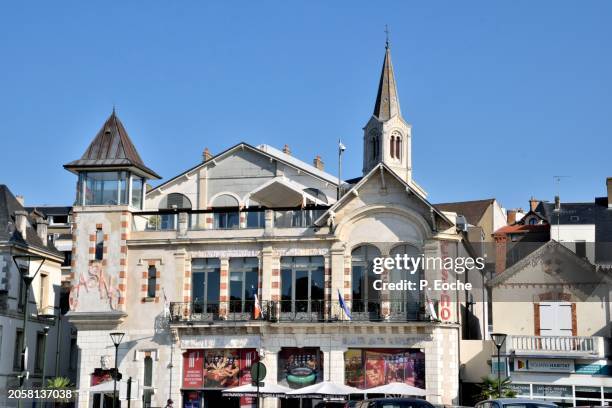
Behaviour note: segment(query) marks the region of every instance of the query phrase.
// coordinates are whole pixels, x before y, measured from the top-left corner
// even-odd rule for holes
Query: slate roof
[[[64,169],[73,170],[100,167],[118,168],[133,167],[141,171],[148,177],[157,179],[161,178],[158,174],[145,165],[121,122],[113,109],[113,111],[80,159],[71,162],[64,165]]]
[[[496,199],[492,198],[491,199],[457,202],[433,204],[437,209],[441,211],[454,212],[465,217],[470,225],[477,225],[488,208]]]
[[[379,82],[378,90],[373,115],[382,121],[388,120],[396,115],[401,115],[399,100],[395,78],[391,58],[390,48],[387,43],[385,54],[384,61]]]
[[[37,211],[41,213],[45,216],[54,215],[69,215],[72,211],[72,206],[26,206],[25,209],[29,214],[33,211]]]
[[[28,223],[25,237],[15,229],[15,222],[14,215],[15,211],[25,211],[24,207],[20,204],[7,186],[0,183],[0,242],[4,242],[17,245],[31,247],[54,255],[63,259],[63,254],[55,249],[52,244],[45,246],[33,227]]]
[[[595,262],[598,264],[612,264],[612,209],[609,209],[607,203],[607,197],[597,198],[592,203],[560,203],[560,212],[554,212],[554,203],[548,202],[540,202],[535,211],[539,213],[553,226],[558,224],[565,225],[576,225],[595,224]]]

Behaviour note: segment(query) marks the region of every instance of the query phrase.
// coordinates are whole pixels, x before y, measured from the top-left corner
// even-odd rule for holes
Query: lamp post
[[[112,407],[115,408],[116,394],[116,390],[118,370],[117,368],[118,350],[119,346],[125,334],[121,332],[113,332],[109,334],[111,338],[115,347],[115,362],[113,380],[114,378],[113,392],[113,396]]]
[[[24,310],[22,336],[23,340],[21,358],[21,374],[20,389],[24,386],[26,378],[28,377],[27,372],[27,322],[28,312],[29,290],[32,283],[45,261],[45,258],[37,255],[25,254],[19,254],[12,257],[24,284],[25,293],[23,306]]]
[[[47,339],[49,331],[49,326],[45,326],[43,330],[44,337],[42,355],[42,383],[41,388],[45,389],[45,383],[46,377],[45,373],[46,363],[46,349]]]
[[[491,333],[491,337],[497,349],[497,354],[498,362],[497,360],[498,383],[498,398],[502,398],[501,373],[500,365],[501,355],[500,351],[506,340],[507,334],[501,333]]]

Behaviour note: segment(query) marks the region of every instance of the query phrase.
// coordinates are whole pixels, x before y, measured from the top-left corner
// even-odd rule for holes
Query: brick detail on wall
[[[571,312],[572,332],[572,336],[577,336],[578,331],[577,324],[577,316],[576,303],[571,303]]]
[[[540,307],[539,303],[534,303],[534,332],[535,336],[540,336],[541,331],[540,330]]]
[[[141,287],[141,303],[143,303],[152,300],[158,303],[161,295],[161,287],[159,283],[161,275],[161,259],[144,259],[140,267],[138,268],[143,268],[140,275]],[[148,297],[148,287],[149,271],[149,267],[155,267],[156,271],[155,278],[156,278],[155,295],[152,299]]]

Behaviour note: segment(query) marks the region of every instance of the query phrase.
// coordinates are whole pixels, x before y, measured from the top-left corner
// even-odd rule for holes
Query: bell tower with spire
[[[402,117],[392,62],[389,40],[387,35],[384,60],[373,114],[364,129],[364,144],[363,171],[364,175],[379,163],[384,163],[408,183],[412,183],[411,136],[411,126]]]

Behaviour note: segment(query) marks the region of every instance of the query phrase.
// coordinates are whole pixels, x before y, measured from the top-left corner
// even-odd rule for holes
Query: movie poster
[[[234,387],[250,383],[251,379],[250,374],[250,368],[253,363],[258,361],[258,353],[253,349],[243,349],[239,350],[229,349],[206,349],[202,350],[188,350],[184,355],[183,387],[193,389],[222,389]]]
[[[423,352],[413,349],[349,349],[345,354],[345,372],[346,384],[361,389],[370,388],[394,382],[401,382],[421,388],[425,388],[425,357]]]
[[[323,381],[323,354],[319,348],[282,348],[278,357],[278,382],[280,385],[287,386],[294,389],[300,388]]]
[[[202,388],[203,382],[203,350],[189,350],[183,354],[183,388],[190,389],[197,389]]]

